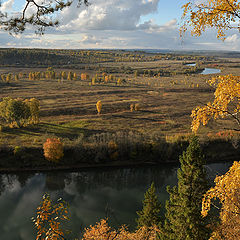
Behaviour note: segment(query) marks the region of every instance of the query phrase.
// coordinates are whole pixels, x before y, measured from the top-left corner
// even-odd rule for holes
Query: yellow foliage
[[[96,105],[96,107],[99,115],[101,112],[102,106],[102,102],[99,100]]]
[[[108,147],[108,148],[112,150],[116,150],[118,147],[117,143],[115,141],[111,140],[110,142],[109,140]]]
[[[135,105],[135,111],[139,111],[140,109],[140,105],[141,104],[137,103]]]
[[[130,107],[130,111],[133,112],[134,110],[134,104],[131,104]]]
[[[61,226],[62,222],[68,220],[68,208],[67,203],[61,200],[59,200],[57,204],[53,204],[48,194],[45,194],[42,201],[40,205],[37,209],[37,216],[36,218],[32,218],[34,223],[37,230],[37,235],[36,240],[45,239],[52,240],[65,239],[64,237],[64,233]]]
[[[122,84],[122,80],[123,79],[119,78],[117,80],[117,85],[121,85]]]
[[[62,158],[64,154],[63,153],[63,145],[60,139],[58,138],[48,138],[44,144],[43,143],[44,154],[45,158],[49,161],[57,162]]]
[[[165,138],[167,143],[174,143],[186,141],[190,141],[188,140],[190,139],[192,135],[189,133],[177,133],[173,135],[166,135]]]
[[[216,228],[212,235],[211,240],[219,240],[223,239],[234,240],[239,239],[240,229],[240,162],[235,162],[226,174],[215,178],[215,187],[211,188],[204,196],[202,203],[202,215],[205,217],[208,213],[210,209],[212,199],[219,199],[222,206],[220,212],[220,218],[221,222]]]
[[[132,233],[128,231],[126,227],[124,226],[117,230],[113,229],[110,227],[105,219],[102,219],[101,221],[94,226],[90,226],[90,227],[85,229],[85,232],[82,239],[80,240],[107,240],[105,239],[112,240],[147,240],[145,239],[151,240],[155,240],[157,236],[157,233],[160,232],[157,226],[151,227],[152,228],[143,227]]]
[[[183,10],[183,16],[182,14],[183,22],[180,31],[181,34],[184,34],[186,31],[188,26],[190,26],[192,30],[191,31],[192,35],[199,36],[208,28],[213,28],[217,29],[217,38],[224,40],[225,38],[225,31],[230,29],[234,29],[234,28],[238,29],[239,21],[239,16],[240,2],[236,0],[225,0],[227,1],[219,0],[213,0],[199,1],[197,2],[193,0],[188,0],[186,4],[182,6]]]
[[[216,87],[214,95],[215,98],[213,102],[208,102],[205,106],[201,107],[196,107],[192,112],[191,117],[193,118],[192,123],[192,131],[196,132],[201,124],[206,125],[210,119],[224,118],[229,117],[233,118],[237,123],[240,127],[240,121],[237,114],[240,112],[240,76],[227,75],[225,76],[219,76],[210,80],[209,79],[209,83],[212,87]]]

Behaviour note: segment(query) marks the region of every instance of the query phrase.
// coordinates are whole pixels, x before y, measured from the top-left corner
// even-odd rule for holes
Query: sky
[[[59,27],[48,29],[43,36],[39,36],[34,33],[34,30],[30,25],[24,33],[13,36],[0,29],[0,47],[37,48],[81,49],[102,48],[134,49],[132,48],[148,49],[194,50],[240,50],[240,33],[234,30],[227,32],[227,39],[223,42],[216,38],[216,30],[210,29],[200,37],[192,37],[188,32],[182,41],[179,36],[179,25],[181,21],[182,10],[181,7],[187,0],[90,0],[91,5],[87,7],[83,6],[77,8],[77,1],[75,0],[71,7],[65,9],[56,16],[60,23]],[[3,0],[0,11],[15,15],[23,9],[26,0]],[[28,15],[34,10],[30,9]]]

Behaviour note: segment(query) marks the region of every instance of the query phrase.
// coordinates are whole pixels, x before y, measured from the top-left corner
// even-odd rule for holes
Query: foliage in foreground
[[[80,240],[115,240],[142,240],[146,239],[151,240],[155,240],[157,236],[157,235],[160,231],[156,225],[152,227],[148,228],[149,227],[144,226],[140,228],[134,232],[129,232],[125,226],[123,226],[119,229],[117,230],[113,229],[108,225],[107,221],[103,219],[98,223],[94,226],[90,226],[89,228],[86,228],[82,239]]]
[[[142,210],[137,212],[138,217],[136,220],[138,225],[137,227],[138,229],[144,226],[147,227],[151,227],[155,225],[159,225],[160,221],[160,210],[161,206],[158,200],[156,193],[156,189],[154,183],[152,183],[150,187],[147,191],[144,196],[143,204],[143,208]]]
[[[67,231],[64,231],[62,223],[67,220],[69,220],[68,215],[68,206],[65,201],[60,200],[54,205],[48,194],[45,194],[42,201],[40,205],[37,209],[37,214],[36,218],[33,218],[33,221],[37,230],[37,235],[36,240],[44,239],[53,240],[62,240],[67,239],[65,236]],[[102,219],[102,220],[94,225],[84,229],[82,240],[142,240],[146,239],[151,240],[155,240],[159,231],[160,231],[156,225],[149,227],[144,226],[140,228],[134,232],[129,232],[125,226],[121,226],[120,229],[116,230],[110,227],[106,219]]]
[[[221,202],[220,216],[220,223],[215,229],[210,239],[211,240],[225,240],[223,239],[234,240],[239,239],[240,233],[240,162],[235,162],[226,174],[215,178],[215,187],[211,188],[204,196],[202,203],[202,214],[205,218],[209,212],[212,200],[217,199]]]
[[[205,219],[202,218],[201,213],[201,206],[202,198],[208,187],[205,171],[203,167],[204,162],[199,143],[197,138],[193,137],[187,149],[180,158],[181,167],[178,171],[178,186],[171,188],[168,186],[167,190],[170,195],[170,199],[166,203],[166,212],[165,217],[166,217],[164,225],[163,234],[161,235],[161,239],[168,240],[197,240],[203,240],[208,238],[208,230],[206,227],[207,223]]]
[[[224,40],[226,35],[225,32],[226,30],[235,29],[239,29],[239,22],[240,18],[239,13],[240,5],[239,1],[235,0],[210,0],[200,1],[188,0],[186,4],[182,6],[183,10],[184,10],[182,18],[184,20],[181,28],[181,32],[184,33],[187,29],[188,26],[190,26],[192,30],[191,31],[192,35],[199,36],[208,28],[213,28],[217,29],[217,38]]]
[[[214,101],[208,103],[202,107],[198,107],[192,111],[191,117],[193,118],[192,123],[192,129],[195,133],[197,131],[201,123],[206,126],[210,119],[214,118],[214,119],[230,117],[237,123],[238,127],[237,129],[233,129],[239,131],[240,129],[240,121],[239,117],[240,109],[240,76],[226,75],[228,76],[220,76],[213,78],[209,81],[209,85],[216,88],[214,95]]]
[[[68,216],[68,206],[66,202],[59,199],[58,203],[54,204],[53,203],[48,194],[44,194],[42,201],[37,209],[37,217],[32,219],[37,230],[37,235],[36,240],[46,239],[53,240],[61,240],[66,238],[64,236],[65,234],[62,227],[63,222],[69,219]]]

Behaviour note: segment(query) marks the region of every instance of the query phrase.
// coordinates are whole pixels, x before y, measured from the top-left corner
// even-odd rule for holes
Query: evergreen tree
[[[207,227],[207,219],[204,219],[201,215],[201,209],[203,194],[208,190],[208,184],[205,171],[203,166],[204,162],[199,143],[197,137],[193,137],[187,149],[180,158],[181,168],[179,169],[177,174],[178,178],[178,186],[171,188],[168,185],[167,190],[170,195],[169,201],[166,201],[166,207],[165,222],[163,228],[163,234],[161,234],[160,239],[165,240],[203,240],[208,239],[209,231]]]
[[[150,187],[147,191],[144,196],[143,204],[143,208],[142,210],[137,212],[138,217],[139,216],[136,220],[136,221],[138,225],[137,227],[138,229],[143,226],[150,227],[154,225],[158,225],[160,221],[160,214],[159,216],[161,206],[159,202],[156,194],[156,190],[153,182]]]

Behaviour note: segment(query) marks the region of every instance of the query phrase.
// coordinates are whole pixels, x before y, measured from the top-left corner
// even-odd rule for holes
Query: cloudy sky
[[[183,41],[179,37],[179,33],[178,29],[181,19],[182,10],[181,6],[187,0],[93,0],[89,0],[92,4],[88,7],[83,6],[77,8],[77,1],[70,7],[61,12],[57,17],[60,21],[60,26],[55,29],[48,29],[42,37],[35,35],[34,30],[29,27],[27,31],[20,35],[12,36],[0,29],[0,47],[66,48],[118,48],[125,49],[129,48],[160,49],[191,50],[203,49],[218,50],[240,50],[240,34],[236,31],[229,31],[225,42],[216,39],[216,31],[211,29],[199,38],[192,37],[187,33]],[[23,9],[26,0],[3,0],[0,11],[15,14]]]

